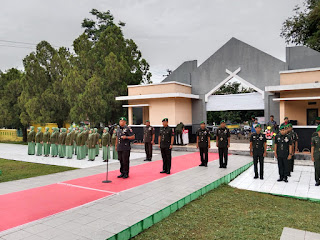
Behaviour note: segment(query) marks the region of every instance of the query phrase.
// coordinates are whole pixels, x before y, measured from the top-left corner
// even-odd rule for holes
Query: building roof
[[[121,100],[135,100],[152,99],[171,98],[185,98],[194,99],[198,99],[200,98],[199,95],[190,94],[182,93],[163,93],[161,94],[152,94],[140,95],[126,96],[122,96],[116,97],[116,100],[120,101]]]
[[[320,87],[320,83],[306,83],[304,84],[300,84],[286,85],[268,86],[265,87],[265,91],[270,92],[276,92],[287,91],[302,90],[319,89]]]

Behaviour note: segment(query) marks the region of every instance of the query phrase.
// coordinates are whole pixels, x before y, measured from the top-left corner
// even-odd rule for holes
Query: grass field
[[[61,166],[47,165],[43,164],[33,163],[24,162],[11,160],[1,159],[0,157],[0,169],[2,173],[0,176],[0,182],[6,182],[14,180],[22,179],[27,178],[44,175],[60,172],[76,169],[74,168],[67,167]]]
[[[281,234],[284,227],[288,227],[320,233],[320,203],[275,196],[249,191],[237,189],[224,185],[208,193],[179,210],[134,238],[134,240],[159,239],[204,239],[208,240],[215,239],[241,239],[246,240],[280,239]]]

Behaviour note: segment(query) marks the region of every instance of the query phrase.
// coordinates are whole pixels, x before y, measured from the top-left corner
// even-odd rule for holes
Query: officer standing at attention
[[[50,155],[50,139],[51,133],[49,131],[49,127],[46,127],[45,130],[45,132],[43,136],[44,152],[44,156],[47,157]]]
[[[316,130],[317,135],[313,137],[312,136],[311,145],[311,156],[313,163],[314,161],[315,175],[315,179],[316,183],[315,186],[319,186],[320,184],[320,126],[318,126]]]
[[[72,132],[72,128],[68,128],[70,129],[67,129],[67,134],[65,138],[66,151],[66,155],[67,159],[72,159],[73,151],[73,144],[72,135],[73,137]]]
[[[225,168],[227,167],[228,157],[228,149],[230,146],[230,132],[228,128],[226,126],[225,120],[223,120],[220,122],[220,126],[217,130],[216,145],[218,147],[219,155],[219,161],[220,165],[219,168]]]
[[[319,126],[320,124],[320,117],[316,117],[315,124],[317,126]],[[312,137],[314,137],[318,135],[317,131],[316,133],[315,131],[312,135]]]
[[[121,117],[119,122],[119,126],[116,133],[117,138],[115,143],[115,147],[118,153],[118,158],[120,162],[120,170],[121,174],[117,177],[120,178],[128,178],[129,176],[129,164],[130,152],[131,148],[130,141],[135,139],[135,136],[131,128],[126,125],[127,120],[125,117]]]
[[[36,148],[37,152],[36,150],[36,155],[38,156],[42,155],[43,139],[43,134],[41,130],[43,129],[40,127],[37,128],[38,130],[35,136]]]
[[[51,156],[53,157],[57,157],[58,153],[58,128],[55,127],[51,129],[53,130],[53,131],[50,138],[51,148]]]
[[[103,162],[107,162],[110,158],[110,145],[111,137],[109,132],[109,128],[107,127],[105,127],[103,131],[102,137],[101,138],[102,152],[103,154],[102,159],[103,157]]]
[[[264,157],[266,157],[266,139],[265,135],[261,133],[261,125],[259,124],[255,126],[255,128],[256,132],[251,135],[250,140],[250,155],[253,156],[254,169],[254,173],[255,173],[254,179],[256,179],[259,177],[258,172],[258,163],[259,161],[260,169],[260,179],[263,180],[264,161]]]
[[[291,177],[291,172],[293,172],[294,166],[295,152],[298,152],[298,137],[297,133],[293,130],[292,125],[290,122],[287,126],[287,128],[288,134],[292,141],[292,158],[289,160],[288,164],[289,170],[289,175],[287,176]]]
[[[197,130],[196,134],[197,138],[196,147],[199,148],[200,152],[200,154],[201,164],[198,166],[202,166],[207,167],[208,161],[208,150],[210,147],[210,132],[206,127],[206,125],[204,121],[203,120],[200,124],[200,128]]]
[[[161,149],[161,153],[163,161],[163,171],[159,172],[162,173],[170,174],[171,168],[171,163],[172,157],[171,153],[174,140],[174,131],[168,125],[168,118],[164,118],[162,121],[163,127],[160,128],[160,132],[158,140],[160,149]]]
[[[277,134],[275,138],[275,144],[274,149],[275,157],[277,158],[278,162],[279,173],[280,177],[277,181],[283,181],[288,182],[289,169],[288,162],[292,157],[292,141],[288,135],[286,134],[286,130],[284,125],[283,125],[281,126],[280,127],[280,133]]]
[[[96,134],[94,130],[90,129],[89,131],[88,140],[87,139],[88,143],[88,161],[94,161],[96,156]]]
[[[144,133],[143,140],[145,145],[146,159],[143,161],[152,161],[152,150],[154,142],[155,136],[155,131],[154,127],[150,126],[150,121],[148,120],[146,120],[146,125],[144,128]]]
[[[31,126],[30,129],[30,131],[27,136],[28,146],[28,155],[34,155],[35,153],[35,135],[34,126]]]

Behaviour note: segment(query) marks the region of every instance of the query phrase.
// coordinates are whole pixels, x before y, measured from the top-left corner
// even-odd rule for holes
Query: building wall
[[[291,120],[296,120],[298,121],[298,125],[307,125],[307,109],[313,109],[318,108],[319,113],[320,111],[320,100],[316,100],[318,101],[312,101],[318,103],[315,105],[308,105],[308,101],[282,101],[280,104],[280,111],[281,119],[284,119],[284,117],[288,117]]]
[[[145,104],[149,104],[148,110],[145,110],[144,121],[148,118],[152,125],[162,125],[162,118],[169,118],[169,125],[175,125],[182,121],[185,124],[192,124],[192,106],[191,99],[181,98],[161,98],[163,99],[158,99],[134,100],[130,100],[128,105]],[[147,117],[146,111],[150,112]]]
[[[128,96],[143,95],[152,94],[171,93],[182,93],[191,94],[191,87],[182,85],[180,84],[173,83],[169,83],[167,84],[161,84],[136,86],[134,87],[128,87]]]
[[[191,74],[197,67],[197,60],[193,60],[191,61],[187,61],[183,63],[161,82],[166,82],[175,81],[188,84],[191,84]]]
[[[280,97],[283,98],[303,97],[319,97],[320,95],[320,89],[311,89],[313,90],[308,90],[290,91],[284,91],[280,93]],[[312,101],[314,100],[309,100]]]
[[[320,82],[320,70],[318,71],[305,72],[293,73],[281,73],[280,76],[280,85],[302,84],[307,83],[311,83]]]
[[[287,47],[286,50],[286,60],[288,67],[289,70],[298,69],[313,68],[320,67],[320,53],[314,50],[307,47],[301,46],[296,46],[294,47]]]

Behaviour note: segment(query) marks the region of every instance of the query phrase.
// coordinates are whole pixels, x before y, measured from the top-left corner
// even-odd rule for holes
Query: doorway
[[[307,109],[307,125],[315,125],[315,121],[318,116],[318,109]]]

